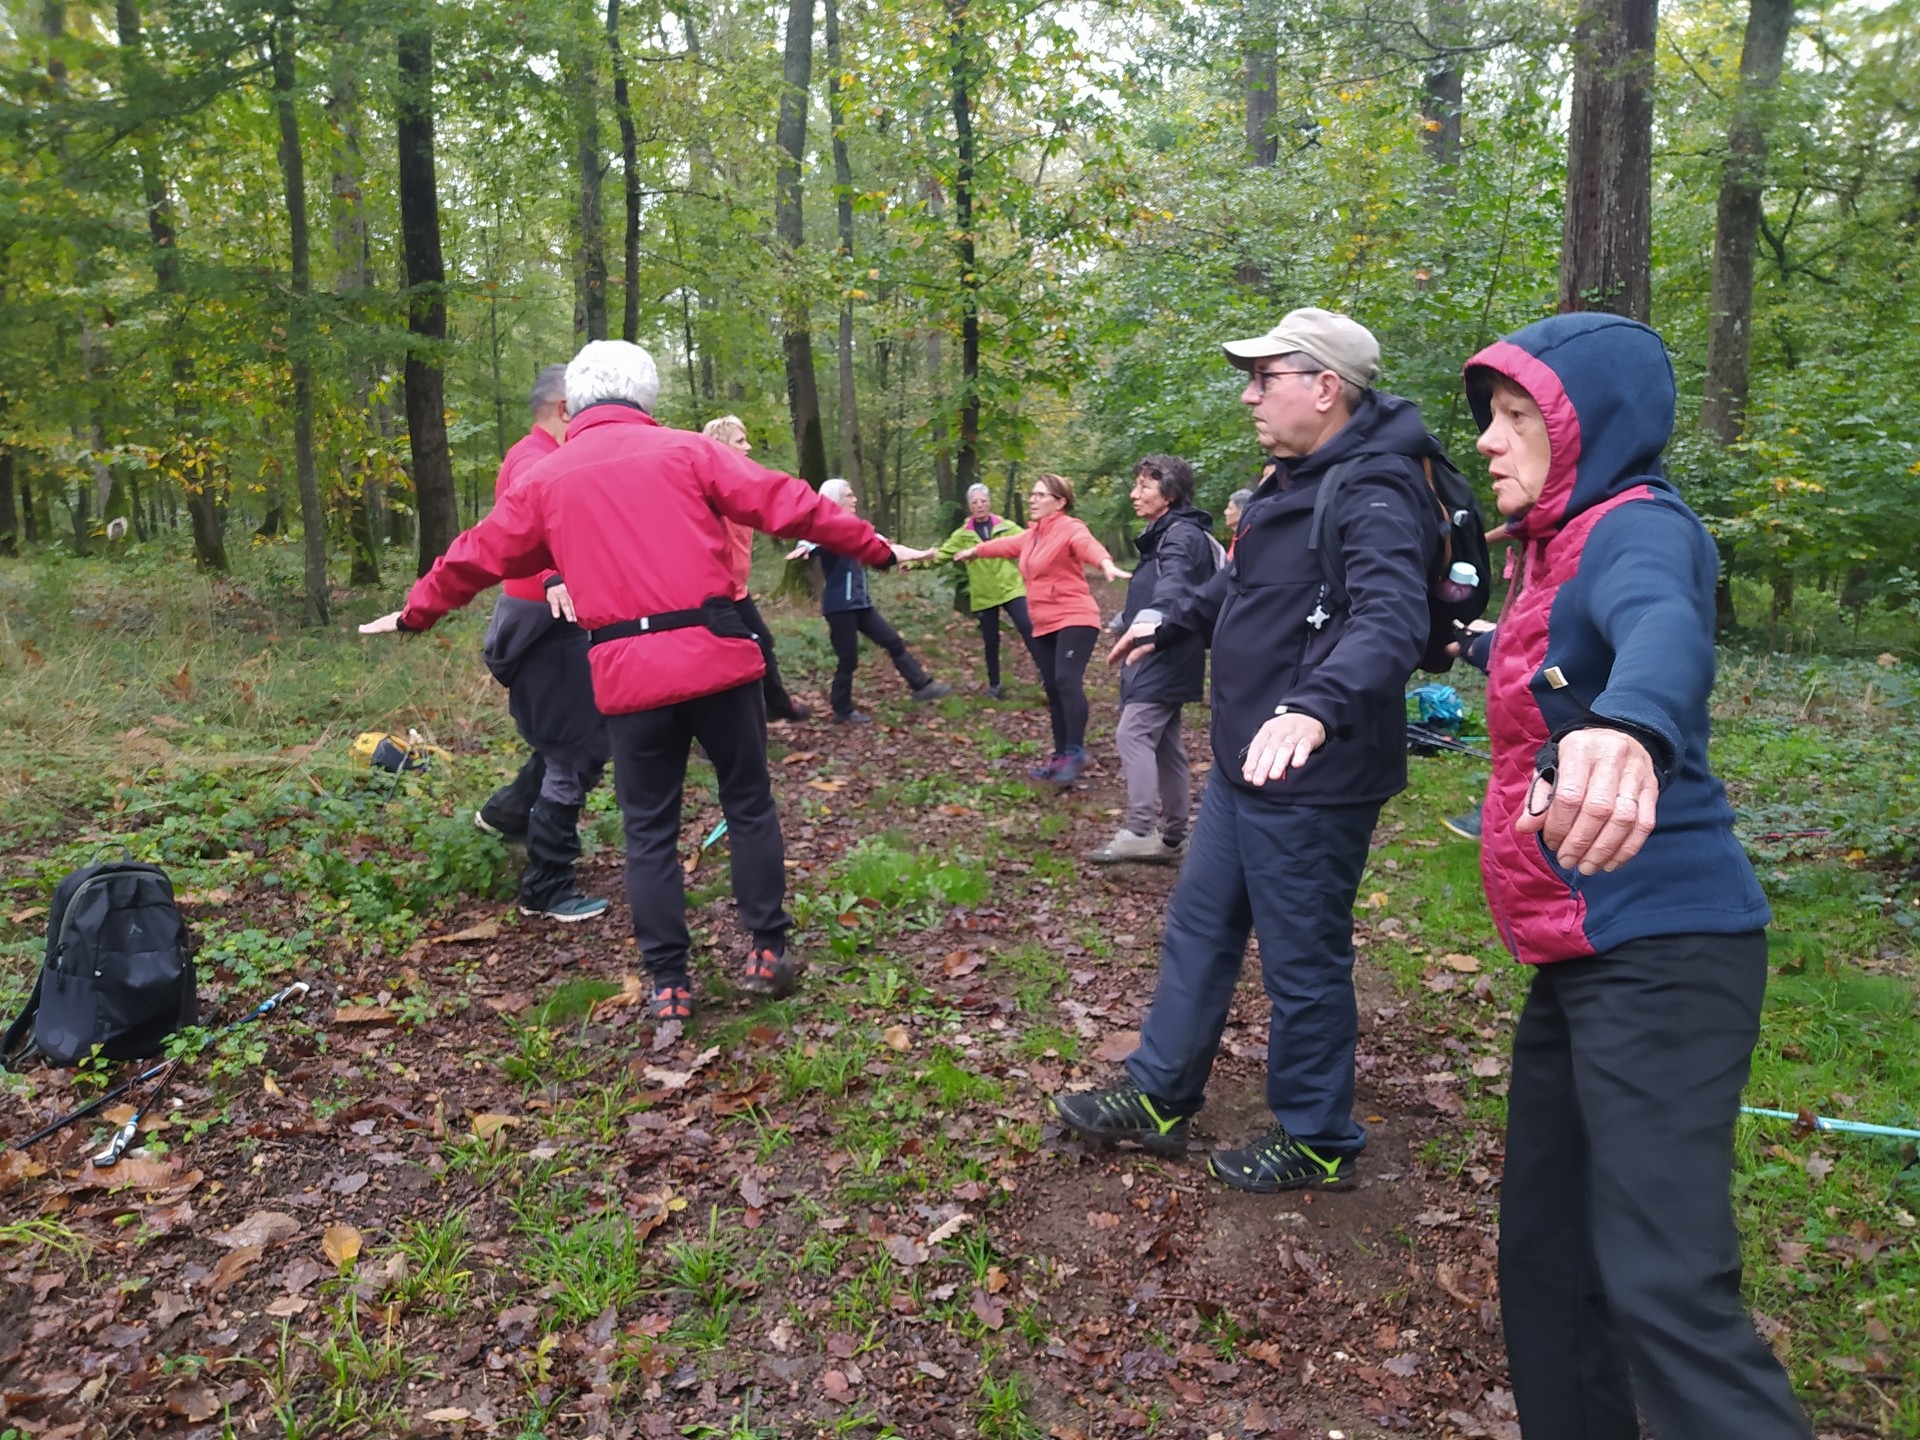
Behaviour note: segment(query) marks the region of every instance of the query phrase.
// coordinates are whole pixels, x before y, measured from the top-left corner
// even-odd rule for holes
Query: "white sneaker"
[[[1090,852],[1087,858],[1094,863],[1119,863],[1123,862],[1164,863],[1174,854],[1165,844],[1156,830],[1142,836],[1121,827],[1102,849]]]

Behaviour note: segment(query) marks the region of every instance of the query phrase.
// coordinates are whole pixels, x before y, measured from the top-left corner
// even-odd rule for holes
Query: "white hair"
[[[989,487],[983,483],[976,482],[970,485],[966,494],[966,498],[969,503],[977,494],[991,500],[992,493]]]
[[[601,340],[588,342],[567,366],[564,379],[568,412],[576,417],[589,406],[606,401],[625,401],[651,413],[661,387],[655,361],[645,349],[626,341]]]
[[[824,481],[819,488],[819,495],[843,506],[853,498],[853,489],[849,482],[842,478],[836,477]]]

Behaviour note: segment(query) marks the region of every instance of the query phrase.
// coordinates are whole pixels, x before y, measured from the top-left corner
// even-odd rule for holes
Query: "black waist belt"
[[[710,597],[697,607],[659,613],[595,628],[589,632],[589,644],[595,646],[614,640],[695,627],[704,627],[720,637],[752,640],[757,638],[741,618],[733,600],[724,596]]]

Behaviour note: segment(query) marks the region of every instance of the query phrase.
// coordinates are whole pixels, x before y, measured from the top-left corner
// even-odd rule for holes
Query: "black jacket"
[[[1308,457],[1269,463],[1240,521],[1231,560],[1207,586],[1169,614],[1167,628],[1210,636],[1213,650],[1211,721],[1216,774],[1277,803],[1328,805],[1384,800],[1406,786],[1404,691],[1429,634],[1428,586],[1441,547],[1438,520],[1417,457],[1440,453],[1412,401],[1370,391],[1348,424]],[[1328,738],[1302,769],[1256,790],[1241,779],[1246,750],[1262,724],[1284,709],[1307,713],[1327,727]],[[1346,599],[1329,596],[1318,557],[1309,547],[1318,482],[1332,467],[1357,460],[1341,482],[1332,517],[1344,560]]]
[[[1157,518],[1133,541],[1140,560],[1129,583],[1125,605],[1116,627],[1124,633],[1141,609],[1156,608],[1164,615],[1186,602],[1216,573],[1216,553],[1210,535],[1213,517],[1188,503]],[[1196,703],[1205,696],[1205,643],[1202,637],[1187,631],[1137,664],[1121,668],[1121,701],[1172,704]]]

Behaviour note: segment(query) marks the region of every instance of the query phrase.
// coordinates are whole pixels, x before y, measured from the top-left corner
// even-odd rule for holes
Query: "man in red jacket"
[[[598,784],[609,756],[605,722],[594,705],[585,633],[571,619],[569,594],[558,572],[549,570],[534,576],[506,580],[489,624],[482,653],[492,675],[508,689],[510,714],[533,752],[516,777],[474,812],[477,827],[526,844],[527,862],[518,890],[522,912],[568,923],[595,918],[607,911],[608,901],[580,893],[573,868],[579,857],[578,817],[587,794]],[[533,465],[558,449],[566,428],[565,365],[556,363],[540,370],[531,393],[532,428],[504,457],[496,484],[496,506]]]
[[[786,950],[784,849],[767,764],[760,647],[733,607],[727,519],[776,536],[810,539],[880,568],[901,555],[867,524],[792,477],[765,470],[726,445],[662,426],[649,415],[660,384],[648,352],[622,341],[587,344],[566,370],[569,421],[565,446],[533,467],[480,524],[462,534],[411,591],[405,608],[361,627],[363,633],[423,630],[503,577],[531,575],[555,566],[565,575],[577,621],[588,633],[595,698],[607,721],[627,839],[627,889],[637,942],[650,975],[655,1019],[686,1019],[692,1012],[688,935],[677,847],[688,746],[697,739],[714,765],[732,847],[733,886],[741,921],[752,937],[739,984],[750,993],[779,997],[792,991],[797,971]]]

